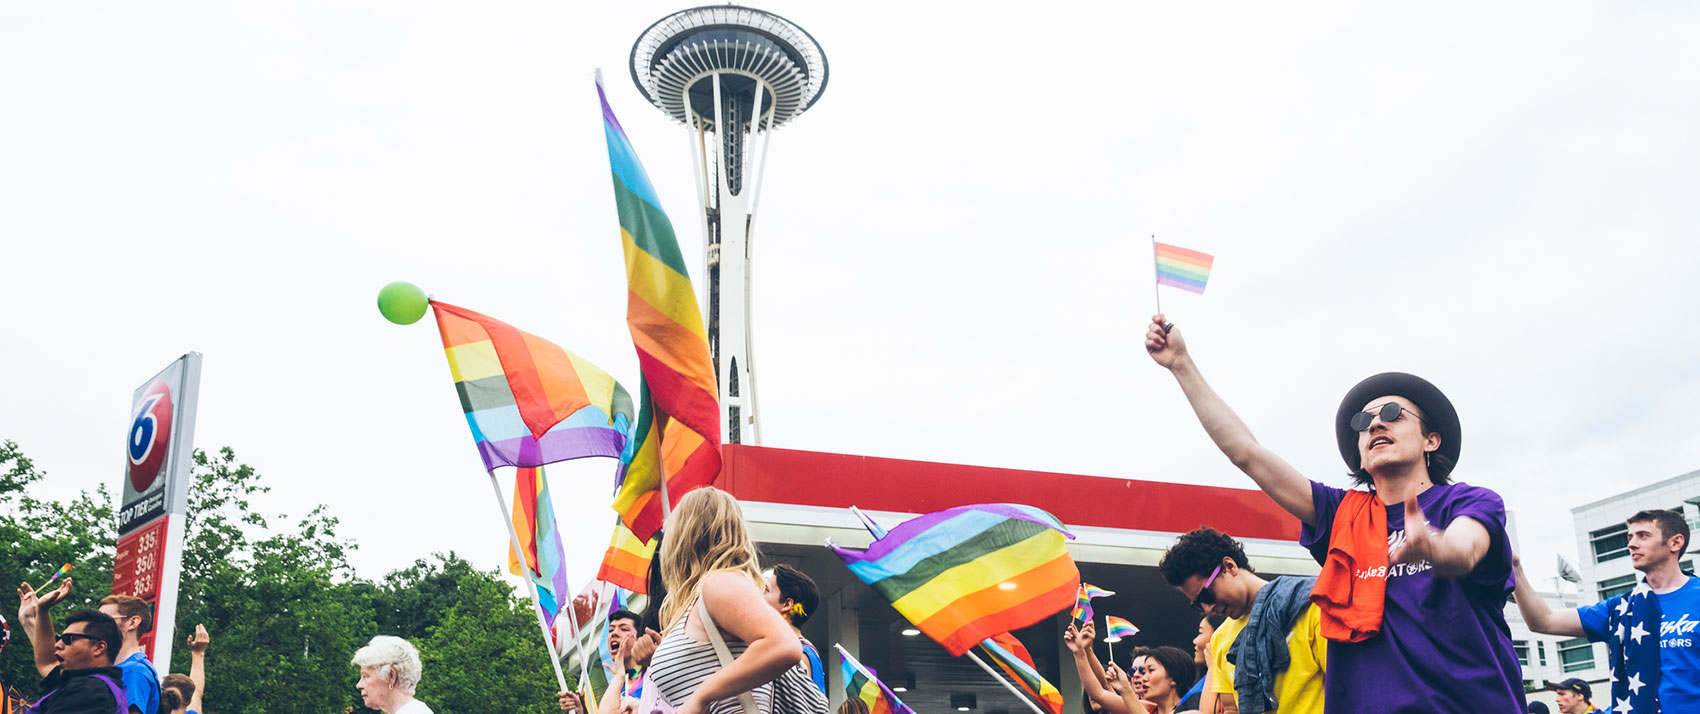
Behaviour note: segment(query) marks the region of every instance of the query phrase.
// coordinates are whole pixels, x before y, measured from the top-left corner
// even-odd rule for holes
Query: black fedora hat
[[[1441,442],[1437,453],[1446,457],[1455,465],[1459,457],[1461,442],[1461,427],[1456,410],[1447,397],[1430,382],[1411,374],[1396,372],[1386,372],[1369,377],[1360,382],[1345,395],[1337,412],[1335,425],[1339,450],[1348,467],[1355,473],[1361,468],[1358,446],[1358,432],[1349,425],[1352,416],[1362,411],[1369,400],[1388,395],[1404,397],[1416,405],[1433,430],[1440,434]]]

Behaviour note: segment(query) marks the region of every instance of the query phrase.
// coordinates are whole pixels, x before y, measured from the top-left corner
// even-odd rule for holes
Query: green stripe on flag
[[[456,388],[464,411],[468,413],[496,407],[515,405],[516,401],[505,375],[497,375],[476,380],[455,383]]]
[[[689,275],[670,222],[663,211],[645,201],[625,186],[616,174],[614,178],[616,204],[620,226],[630,235],[637,247],[688,278]]]

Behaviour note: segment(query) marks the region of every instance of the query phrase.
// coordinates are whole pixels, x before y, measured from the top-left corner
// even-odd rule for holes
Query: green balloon
[[[423,291],[416,285],[401,280],[384,286],[380,291],[377,298],[378,308],[385,318],[396,324],[406,325],[415,323],[423,317],[429,306],[429,300]]]

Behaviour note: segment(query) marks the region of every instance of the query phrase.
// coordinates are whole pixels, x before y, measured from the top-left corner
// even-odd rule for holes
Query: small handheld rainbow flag
[[[1157,284],[1170,286],[1202,294],[1205,288],[1213,262],[1213,256],[1204,253],[1153,241]]]
[[[1071,616],[1074,621],[1084,622],[1092,620],[1094,615],[1090,600],[1095,598],[1115,595],[1115,591],[1110,591],[1088,584],[1083,583],[1077,596],[1077,600]]]
[[[1127,620],[1114,616],[1106,615],[1106,642],[1116,642],[1126,638],[1130,638],[1139,633],[1139,629]]]
[[[43,584],[42,588],[37,589],[43,589],[55,582],[60,578],[69,574],[71,570],[71,564],[66,563],[47,581]]]

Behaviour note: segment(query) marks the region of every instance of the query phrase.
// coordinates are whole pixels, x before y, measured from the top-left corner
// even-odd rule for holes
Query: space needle
[[[828,81],[828,62],[820,45],[798,25],[777,15],[752,8],[724,5],[692,8],[668,15],[647,28],[634,43],[629,59],[633,81],[648,101],[688,127],[705,238],[706,320],[727,443],[760,443],[750,330],[751,241],[771,131],[802,114],[820,98]]]

